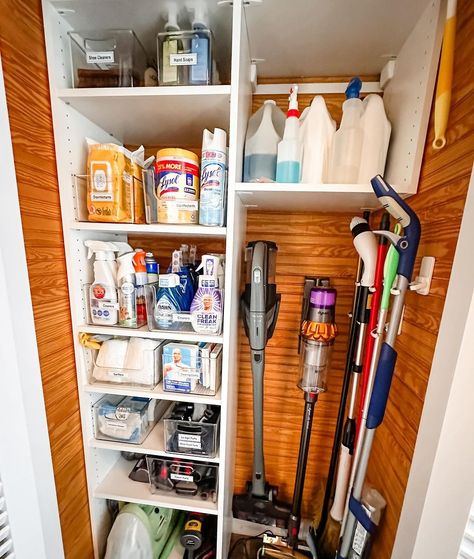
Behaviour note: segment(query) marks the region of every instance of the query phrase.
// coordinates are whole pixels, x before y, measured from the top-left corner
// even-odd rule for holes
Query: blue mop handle
[[[393,375],[397,358],[397,353],[395,349],[385,342],[384,342],[381,349],[374,382],[373,389],[370,401],[366,423],[367,429],[374,429],[382,423],[389,395]]]
[[[381,204],[392,216],[400,222],[404,229],[404,235],[397,241],[396,248],[399,254],[399,262],[397,270],[398,274],[404,276],[410,283],[412,275],[417,251],[421,233],[421,228],[419,220],[416,214],[410,207],[379,174],[371,180],[372,187]]]

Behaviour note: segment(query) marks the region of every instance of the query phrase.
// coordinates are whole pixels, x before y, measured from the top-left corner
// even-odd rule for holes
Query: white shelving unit
[[[239,289],[247,210],[358,212],[378,205],[369,185],[242,184],[243,144],[252,101],[251,59],[262,59],[257,72],[267,77],[301,75],[341,75],[380,72],[386,60],[381,55],[397,54],[396,74],[383,93],[393,132],[386,177],[404,196],[416,193],[440,46],[444,0],[381,0],[374,20],[372,2],[357,3],[358,18],[348,10],[346,1],[294,0],[290,7],[286,0],[216,2],[208,0],[211,26],[216,37],[216,54],[222,77],[229,85],[198,87],[71,89],[70,57],[67,31],[74,29],[133,28],[150,55],[155,47],[155,34],[163,19],[165,0],[43,0],[43,9],[62,212],[91,519],[96,559],[102,557],[110,524],[106,498],[217,514],[217,559],[226,559],[232,528],[232,501],[237,399]],[[148,331],[146,327],[135,330],[85,325],[88,316],[82,286],[92,281],[92,269],[83,240],[126,240],[130,234],[154,238],[159,248],[160,238],[174,236],[178,245],[184,239],[226,239],[226,301],[222,336],[214,337],[188,333],[170,334]],[[76,221],[78,203],[73,176],[85,173],[86,159],[85,136],[101,142],[199,147],[203,128],[224,127],[229,133],[229,182],[226,227],[113,224],[100,224]],[[136,450],[133,446],[94,440],[90,406],[105,393],[145,396],[158,399],[212,403],[221,406],[220,453],[214,461],[219,465],[219,489],[217,503],[171,495],[152,495],[148,486],[128,479],[132,465],[121,457],[120,450]],[[221,388],[215,396],[165,393],[160,384],[155,390],[91,383],[88,358],[78,339],[81,332],[191,341],[215,341],[223,344],[223,375]],[[136,452],[163,455],[163,441],[158,426]],[[324,91],[330,93],[332,85],[325,83]],[[380,29],[385,21],[389,23],[382,33]],[[304,18],[292,16],[304,12]]]

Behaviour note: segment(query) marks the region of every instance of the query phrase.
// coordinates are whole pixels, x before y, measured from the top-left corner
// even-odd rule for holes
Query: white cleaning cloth
[[[114,338],[116,339],[107,340],[103,342],[98,354],[96,361],[96,365],[99,367],[118,368],[124,368],[125,360],[129,343],[129,339],[125,338]]]

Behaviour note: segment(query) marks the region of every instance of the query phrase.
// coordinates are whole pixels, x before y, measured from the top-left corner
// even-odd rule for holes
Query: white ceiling
[[[245,10],[252,58],[262,58],[266,60],[258,64],[258,77],[298,77],[378,74],[386,62],[386,55],[396,55],[430,0],[263,0],[261,4],[252,2]]]

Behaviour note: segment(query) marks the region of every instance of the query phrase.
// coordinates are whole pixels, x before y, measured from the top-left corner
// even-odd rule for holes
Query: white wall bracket
[[[435,257],[426,256],[422,258],[422,260],[419,275],[415,277],[415,281],[410,285],[410,290],[415,291],[421,295],[429,295],[430,289],[434,269],[435,261]]]

